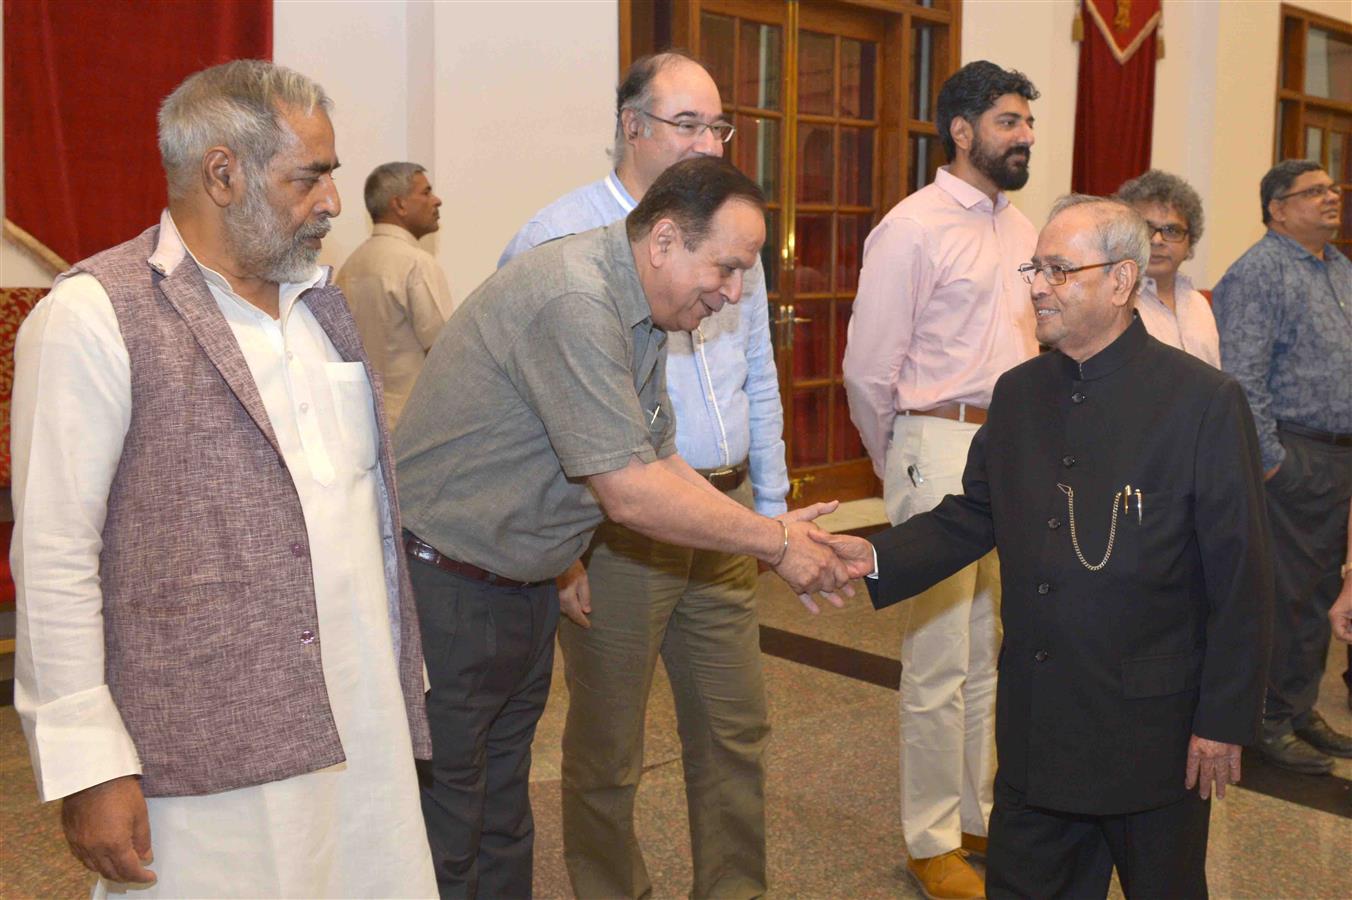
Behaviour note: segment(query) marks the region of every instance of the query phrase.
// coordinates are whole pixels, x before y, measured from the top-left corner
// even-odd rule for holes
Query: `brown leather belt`
[[[745,460],[734,466],[715,469],[701,469],[695,470],[718,490],[726,493],[739,487],[744,481],[748,473],[749,467],[748,461]]]
[[[987,417],[987,411],[983,408],[968,404],[950,403],[926,410],[906,411],[906,415],[939,417],[951,420],[976,424],[984,424]]]
[[[404,547],[409,557],[433,566],[449,573],[491,584],[514,588],[531,587],[547,582],[522,582],[504,577],[470,564],[449,558],[408,531],[404,531]]]

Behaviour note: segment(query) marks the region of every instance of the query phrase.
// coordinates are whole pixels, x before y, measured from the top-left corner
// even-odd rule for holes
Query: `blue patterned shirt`
[[[746,273],[741,301],[705,319],[695,332],[675,332],[668,334],[667,389],[676,419],[676,447],[682,458],[696,468],[715,469],[748,460],[756,511],[771,517],[785,512],[789,487],[783,437],[783,417],[773,350],[770,342],[767,295],[760,260]],[[613,171],[607,177],[568,193],[537,213],[507,245],[498,263],[499,268],[513,257],[548,240],[606,225],[626,216],[637,205]]]
[[[1275,431],[1278,421],[1334,433],[1352,434],[1352,263],[1331,245],[1325,245],[1323,261],[1289,237],[1270,231],[1231,266],[1214,290],[1213,304],[1219,330],[1223,368],[1243,385],[1255,419],[1265,470],[1278,465],[1286,456]]]

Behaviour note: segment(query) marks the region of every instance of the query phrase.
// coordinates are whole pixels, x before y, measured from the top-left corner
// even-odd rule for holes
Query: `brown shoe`
[[[925,896],[931,900],[980,900],[985,897],[984,878],[966,861],[967,851],[957,849],[936,857],[912,859],[907,862],[907,868]]]
[[[984,859],[987,855],[988,841],[987,836],[976,835],[964,832],[961,834],[961,848],[973,855],[978,856]]]

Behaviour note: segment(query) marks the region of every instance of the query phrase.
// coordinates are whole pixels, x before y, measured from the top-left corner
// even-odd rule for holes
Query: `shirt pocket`
[[[332,394],[341,442],[342,458],[357,469],[363,471],[373,468],[377,462],[378,435],[372,390],[363,362],[327,362],[325,366],[325,374]]]

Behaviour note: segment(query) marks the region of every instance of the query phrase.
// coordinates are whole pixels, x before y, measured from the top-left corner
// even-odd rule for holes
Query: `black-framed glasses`
[[[1340,185],[1329,183],[1330,184],[1319,185],[1297,191],[1291,192],[1275,197],[1276,200],[1283,200],[1295,198],[1322,198],[1325,193],[1332,193],[1336,198],[1342,195],[1343,189]]]
[[[669,125],[676,129],[677,133],[684,138],[697,139],[707,130],[712,132],[721,143],[726,143],[730,141],[736,130],[732,124],[725,122],[717,122],[709,123],[694,119],[670,120],[655,115],[645,110],[638,110],[645,116],[656,121]]]
[[[1031,262],[1020,265],[1017,270],[1025,282],[1031,286],[1036,275],[1040,271],[1049,285],[1058,286],[1066,283],[1067,277],[1071,274],[1090,269],[1111,266],[1126,260],[1121,259],[1074,267],[1069,267],[1058,264],[1049,264],[1037,265]]]
[[[1165,242],[1176,243],[1185,240],[1189,234],[1189,229],[1172,223],[1163,225],[1159,225],[1146,219],[1151,239],[1158,233]]]

